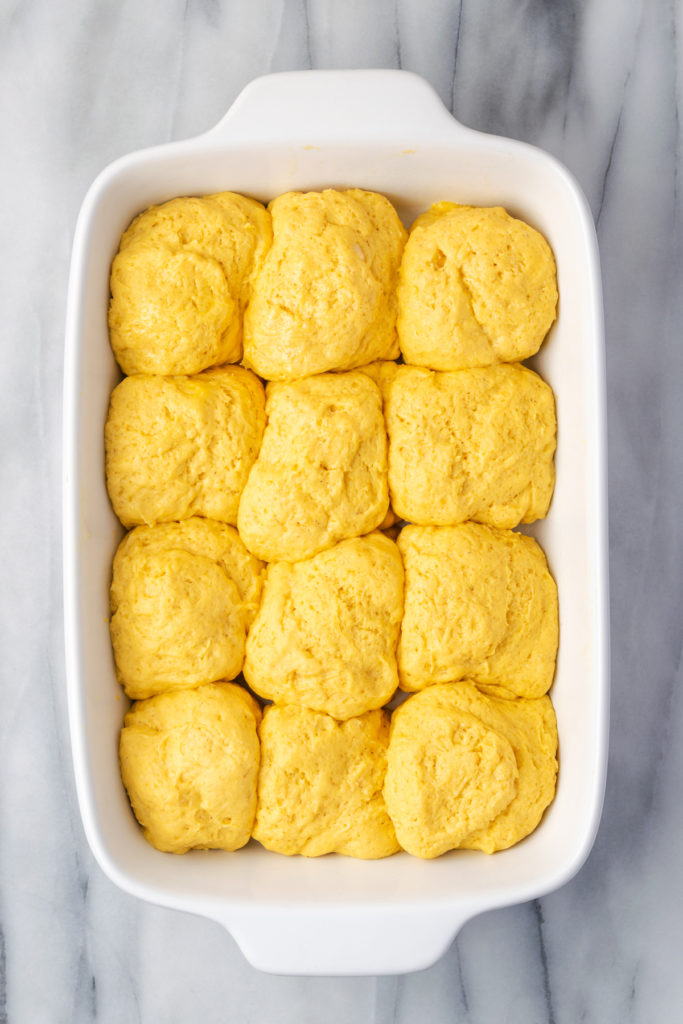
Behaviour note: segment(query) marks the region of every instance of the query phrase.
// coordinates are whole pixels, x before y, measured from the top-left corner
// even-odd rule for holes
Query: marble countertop
[[[598,1024],[675,1020],[683,1007],[681,949],[683,835],[683,680],[681,674],[683,587],[683,478],[679,443],[683,432],[683,208],[680,191],[683,7],[674,0],[595,0],[542,3],[513,0],[357,0],[173,0],[144,3],[85,0],[7,0],[0,14],[0,74],[2,139],[2,436],[0,517],[2,716],[0,723],[0,1022],[258,1022],[262,1024],[382,1024],[414,1022]],[[465,125],[539,144],[568,165],[586,192],[597,223],[604,274],[608,373],[612,619],[612,730],[605,811],[594,850],[578,877],[547,898],[480,916],[466,924],[441,962],[421,974],[373,979],[301,979],[264,976],[250,967],[226,931],[205,920],[148,906],[120,892],[97,868],[85,842],[76,802],[66,719],[61,589],[60,448],[63,329],[70,244],[78,208],[91,179],[111,160],[134,149],[196,134],[216,123],[248,80],[266,72],[310,67],[402,67],[422,74]]]

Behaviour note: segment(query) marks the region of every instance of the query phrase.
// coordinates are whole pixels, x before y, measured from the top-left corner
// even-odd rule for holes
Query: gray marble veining
[[[683,264],[680,191],[683,9],[675,0],[593,0],[544,3],[539,0],[231,0],[119,0],[6,0],[0,7],[0,114],[3,142],[0,300],[2,341],[0,561],[2,715],[0,721],[0,1022],[257,1022],[267,1024],[430,1022],[596,1024],[676,1020],[683,1012],[683,972],[680,967],[683,741],[681,649],[683,596],[683,457]],[[598,226],[605,288],[609,414],[613,677],[612,732],[605,813],[594,851],[577,878],[542,901],[485,914],[467,924],[441,962],[419,975],[375,980],[269,978],[248,967],[230,936],[207,921],[147,906],[119,892],[95,866],[84,839],[75,799],[65,712],[60,571],[60,444],[62,341],[69,249],[77,210],[89,182],[109,160],[137,148],[198,133],[216,122],[249,79],[275,69],[371,66],[408,68],[426,76],[458,118],[473,127],[530,141],[553,152],[574,171],[589,199]]]

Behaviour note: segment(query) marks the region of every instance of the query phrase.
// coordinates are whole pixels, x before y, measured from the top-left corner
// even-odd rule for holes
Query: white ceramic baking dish
[[[389,71],[289,72],[251,82],[216,128],[197,138],[136,153],[111,164],[95,181],[83,203],[75,234],[68,305],[64,405],[64,560],[67,679],[75,775],[85,831],[99,866],[124,890],[153,903],[201,914],[224,924],[251,963],[269,972],[300,974],[372,974],[405,972],[429,966],[442,954],[464,922],[481,911],[538,897],[565,883],[582,865],[593,843],[603,800],[608,718],[608,654],[605,417],[601,291],[595,233],[587,204],[570,174],[550,156],[524,144],[478,133],[455,122],[426,82],[409,73]],[[491,856],[461,850],[427,863],[402,854],[380,862],[355,861],[334,855],[314,860],[273,855],[253,843],[239,853],[197,852],[181,857],[158,853],[145,842],[130,810],[119,776],[116,742],[127,703],[115,680],[108,631],[108,594],[111,559],[121,532],[109,505],[104,482],[103,429],[110,392],[119,376],[107,340],[108,271],[121,233],[139,210],[175,196],[231,189],[266,200],[290,189],[315,189],[357,186],[382,192],[393,201],[407,224],[433,201],[447,199],[482,205],[501,204],[539,229],[549,238],[558,260],[560,317],[534,365],[556,390],[559,427],[556,492],[549,517],[534,528],[560,588],[561,640],[553,697],[559,724],[561,769],[556,800],[535,833],[513,849]]]

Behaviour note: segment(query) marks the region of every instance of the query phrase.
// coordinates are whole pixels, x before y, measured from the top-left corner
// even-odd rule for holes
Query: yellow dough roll
[[[457,847],[493,852],[511,847],[533,831],[555,795],[557,770],[557,725],[550,698],[507,700],[482,694],[470,680],[433,686],[411,697],[393,713],[384,794],[401,845],[418,856],[431,857]]]
[[[399,849],[382,794],[386,765],[386,751],[389,733],[388,715],[376,710],[340,723],[326,714],[291,705],[272,705],[265,708],[260,731],[262,756],[258,790],[258,804],[253,836],[268,849],[282,854],[314,857],[333,852],[364,859],[377,859],[393,854]]]
[[[541,234],[500,207],[473,207],[444,202],[436,204],[414,222],[403,256],[398,293],[399,310],[398,329],[401,351],[406,362],[439,370],[449,370],[525,360],[538,350],[555,318],[558,298],[555,261],[551,248]]]
[[[539,697],[549,689],[554,674],[558,642],[558,612],[557,589],[540,546],[530,537],[473,523],[449,527],[406,526],[397,539],[405,570],[405,607],[398,652],[398,663],[402,689],[411,690],[468,677],[503,696]]]
[[[262,383],[246,369],[231,366],[213,369],[192,377],[132,376],[123,380],[112,392],[105,434],[107,488],[115,512],[124,526],[174,521],[196,515],[236,524],[240,496],[259,449],[265,424],[265,401]]]
[[[375,383],[363,372],[324,374],[289,383],[268,384],[266,406],[267,424],[258,457],[251,470],[239,505],[238,528],[249,549],[266,561],[299,560],[313,555],[343,539],[369,533],[382,523],[388,511],[387,448],[380,393]]]
[[[555,796],[558,767],[557,759],[558,737],[555,712],[550,698],[507,700],[483,693],[469,680],[432,688],[441,694],[440,700],[448,707],[454,707],[475,716],[488,727],[495,730],[508,740],[514,751],[518,771],[516,795],[506,808],[488,825],[470,834],[461,844],[462,848],[477,849],[490,853],[510,847],[529,835],[538,826],[544,812]]]
[[[472,832],[486,827],[511,803],[517,791],[518,771],[512,745],[501,732],[489,727],[476,716],[448,701],[444,686],[435,686],[412,697],[393,712],[384,793],[387,807],[401,847],[417,857],[433,858],[461,845]]]
[[[145,698],[160,692],[191,687],[216,680],[236,677],[242,669],[247,629],[254,619],[260,599],[263,565],[246,550],[235,529],[225,524],[193,517],[180,523],[135,528],[122,540],[114,559],[111,592],[111,635],[118,677],[130,698]]]
[[[382,706],[391,698],[399,683],[395,655],[403,607],[403,568],[396,544],[382,534],[376,533],[365,537],[347,540],[310,559],[296,563],[271,563],[267,568],[262,601],[247,641],[244,674],[249,685],[261,696],[278,702],[299,704],[345,719]]]
[[[386,394],[385,415],[389,440],[388,473],[392,507],[399,517],[420,525],[453,525],[469,519],[506,529],[546,516],[554,490],[554,455],[556,443],[556,420],[553,390],[534,372],[516,364],[503,364],[491,367],[440,373],[412,366],[399,366]]]
[[[120,739],[120,760],[122,777],[134,812],[149,843],[161,851],[182,854],[191,849],[212,849],[235,850],[248,843],[256,811],[259,746],[257,731],[260,715],[259,704],[241,687],[228,683],[215,683],[180,692],[164,694],[134,704],[126,716]]]
[[[393,359],[399,354],[396,332],[396,287],[400,258],[407,235],[391,203],[381,195],[356,188],[342,192],[329,189],[322,192],[292,192],[279,196],[269,205],[273,227],[273,244],[253,282],[253,292],[244,320],[244,363],[268,380],[290,380],[329,370],[352,369],[376,359]]]
[[[214,365],[237,361],[241,358],[243,310],[250,296],[252,275],[261,264],[272,241],[270,216],[261,204],[232,192],[200,198],[178,198],[140,213],[124,234],[111,271],[110,336],[113,352],[124,373],[193,374]]]

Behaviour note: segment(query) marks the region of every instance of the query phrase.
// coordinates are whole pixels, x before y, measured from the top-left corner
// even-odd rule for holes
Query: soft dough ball
[[[297,382],[268,384],[266,406],[267,424],[259,454],[251,470],[239,506],[238,527],[247,547],[266,561],[299,560],[315,554],[345,538],[367,534],[383,523],[388,507],[386,438],[379,387],[363,372],[318,375]]]
[[[388,473],[392,507],[399,517],[420,525],[453,525],[469,519],[506,529],[546,516],[554,490],[554,455],[556,443],[556,420],[553,390],[535,372],[515,364],[440,373],[412,366],[400,366],[386,388],[385,414],[389,443]]]
[[[555,795],[557,768],[557,725],[550,698],[507,700],[482,694],[470,680],[433,686],[411,697],[393,713],[384,795],[401,846],[421,857],[432,857],[457,847],[493,852],[511,847],[533,831]]]
[[[191,377],[132,376],[124,379],[112,392],[105,432],[106,473],[108,491],[115,512],[124,526],[174,521],[199,515],[236,525],[240,497],[259,449],[265,424],[265,399],[262,383],[246,369],[231,366],[213,369]]]
[[[386,751],[389,733],[388,717],[381,711],[375,711],[341,722],[327,715],[301,707],[272,705],[265,709],[260,731],[262,755],[258,791],[258,807],[253,832],[254,837],[268,849],[282,854],[314,857],[334,852],[365,859],[383,858],[398,851],[399,847],[382,795],[386,766]]]
[[[268,380],[289,380],[324,371],[355,368],[375,359],[394,359],[399,353],[396,331],[396,282],[406,233],[392,205],[384,196],[356,188],[347,191],[293,192],[277,197],[269,206],[273,227],[273,244],[254,281],[251,301],[244,317],[244,363]]]
[[[117,361],[125,373],[193,374],[212,366],[241,359],[243,310],[250,296],[252,275],[260,265],[272,240],[270,216],[260,203],[230,192],[202,198],[178,198],[140,213],[121,238],[120,249],[112,264],[109,322],[111,344]]]
[[[134,812],[150,844],[161,851],[180,854],[192,849],[210,849],[237,850],[249,841],[256,807],[259,760],[259,742],[257,732],[260,715],[258,704],[242,687],[228,683],[216,683],[181,692],[164,694],[134,704],[126,716],[120,739],[120,760],[122,777]]]
[[[518,771],[513,748],[505,735],[451,701],[443,686],[431,688],[410,698],[393,712],[384,795],[401,846],[416,857],[433,858],[461,845],[472,832],[485,828],[511,803],[517,791]]]
[[[261,606],[248,637],[243,675],[258,695],[282,703],[297,703],[345,719],[382,706],[391,698],[399,683],[395,655],[403,606],[403,568],[397,546],[386,536],[376,533],[366,537],[347,540],[310,559],[296,563],[271,563],[267,570]]]
[[[558,612],[557,589],[540,546],[530,537],[473,523],[450,527],[406,526],[397,539],[405,570],[405,608],[398,650],[399,673],[403,690],[420,690],[429,685],[468,677],[505,696],[540,697],[552,684],[558,644]]]
[[[399,312],[398,329],[401,350],[406,362],[439,370],[448,370],[524,360],[537,352],[555,318],[558,298],[555,261],[551,248],[541,234],[500,207],[484,208],[441,202],[416,219],[404,251],[398,291]]]
[[[247,630],[255,616],[261,592],[263,565],[246,550],[236,531],[228,525],[193,517],[183,522],[134,529],[122,540],[114,559],[111,592],[111,635],[118,677],[130,698],[141,699],[163,691],[181,689],[217,680],[235,678],[242,668]]]

